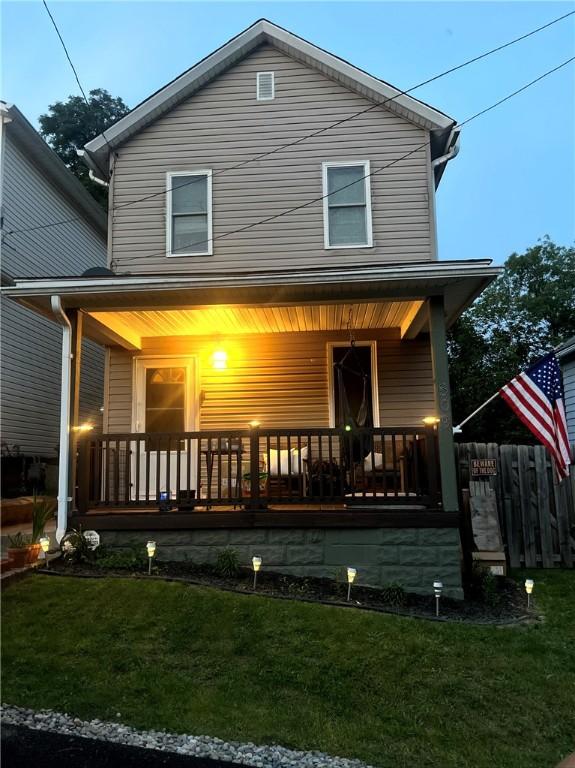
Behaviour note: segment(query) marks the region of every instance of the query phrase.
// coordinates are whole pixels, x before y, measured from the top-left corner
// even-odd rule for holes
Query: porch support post
[[[451,402],[446,337],[444,302],[443,296],[433,296],[428,299],[430,337],[435,400],[437,415],[440,419],[437,430],[443,507],[445,511],[459,511],[452,424]]]
[[[70,310],[68,314],[71,326],[71,352],[70,389],[69,422],[72,427],[78,426],[80,417],[80,390],[83,332],[83,313],[77,310]],[[68,492],[68,496],[71,500],[72,511],[77,511],[77,464],[79,432],[71,430],[70,435],[70,446]]]

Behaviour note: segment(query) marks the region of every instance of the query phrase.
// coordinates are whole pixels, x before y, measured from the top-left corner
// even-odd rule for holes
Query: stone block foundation
[[[189,560],[198,564],[215,562],[218,552],[229,547],[236,550],[242,563],[250,566],[252,555],[262,556],[263,566],[278,572],[299,576],[342,578],[344,569],[350,565],[358,570],[358,584],[369,586],[382,586],[392,582],[401,584],[406,590],[426,594],[433,593],[433,580],[441,580],[444,585],[444,595],[462,599],[459,531],[455,528],[443,528],[301,529],[253,529],[158,531],[101,531],[102,544],[116,548],[143,546],[150,538],[157,542],[157,559],[165,561],[178,561]]]

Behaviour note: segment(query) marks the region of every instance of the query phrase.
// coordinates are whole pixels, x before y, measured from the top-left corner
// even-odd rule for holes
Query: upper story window
[[[167,173],[167,256],[212,255],[212,170],[195,170],[193,171]]]
[[[371,214],[370,173],[369,161],[327,162],[323,164],[324,239],[326,249],[372,247],[373,243]]]
[[[274,72],[258,72],[257,77],[256,96],[258,101],[275,99],[275,83]]]

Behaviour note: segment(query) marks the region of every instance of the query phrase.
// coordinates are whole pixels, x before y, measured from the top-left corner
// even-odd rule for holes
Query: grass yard
[[[527,627],[502,628],[447,624],[257,597],[247,597],[182,584],[121,579],[80,579],[33,576],[9,588],[3,596],[3,702],[35,708],[51,708],[81,717],[118,720],[139,728],[163,729],[326,751],[333,754],[357,757],[379,766],[393,768],[539,768],[552,767],[575,746],[575,572],[531,572],[536,582],[534,600],[545,616],[545,622]]]

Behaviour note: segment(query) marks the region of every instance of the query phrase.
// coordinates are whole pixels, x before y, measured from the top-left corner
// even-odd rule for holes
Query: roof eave
[[[157,118],[191,95],[263,43],[270,43],[294,58],[317,68],[325,74],[376,103],[387,103],[389,109],[429,131],[443,131],[456,124],[453,119],[430,106],[408,95],[402,95],[401,91],[361,70],[349,63],[266,20],[260,20],[212,53],[134,108],[131,112],[98,136],[85,145],[87,155],[98,170],[97,175],[105,179],[103,168],[107,168],[107,157],[108,153]]]

